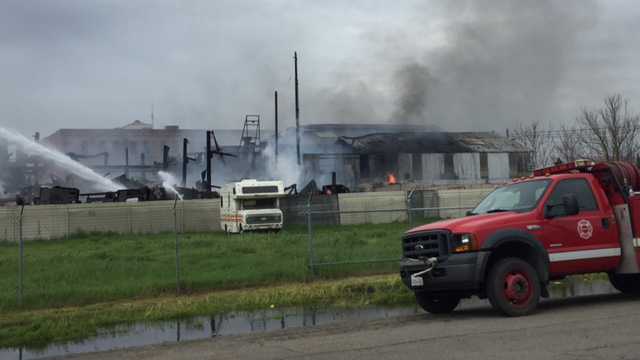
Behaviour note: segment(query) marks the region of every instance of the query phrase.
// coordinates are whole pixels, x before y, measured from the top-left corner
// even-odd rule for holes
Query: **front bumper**
[[[269,230],[283,229],[282,228],[282,224],[281,223],[279,224],[247,224],[243,225],[243,230],[248,231]]]
[[[481,272],[482,266],[488,257],[489,253],[481,251],[477,252],[454,254],[440,259],[432,270],[422,276],[423,280],[421,286],[415,286],[416,282],[412,286],[411,275],[428,269],[431,265],[426,261],[407,258],[403,258],[400,263],[400,274],[404,284],[411,290],[427,292],[474,291],[479,289],[483,279],[483,275]]]

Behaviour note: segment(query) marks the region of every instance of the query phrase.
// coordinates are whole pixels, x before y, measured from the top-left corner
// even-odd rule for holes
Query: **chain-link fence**
[[[125,298],[189,293],[214,289],[225,289],[305,280],[315,276],[335,277],[367,273],[394,272],[401,255],[400,238],[406,230],[435,220],[463,215],[484,195],[479,192],[456,193],[454,189],[438,192],[385,192],[290,198],[282,203],[285,225],[281,232],[227,234],[219,230],[219,202],[207,200],[129,204],[88,204],[53,207],[49,206],[6,209],[0,211],[0,234],[5,238],[0,243],[0,270],[4,275],[0,280],[0,311],[18,308],[38,308],[88,304]]]
[[[308,264],[311,274],[316,275],[324,273],[328,275],[342,272],[351,267],[350,272],[384,272],[389,270],[394,271],[401,256],[401,237],[404,232],[415,227],[442,219],[438,214],[456,214],[448,217],[454,217],[473,208],[468,206],[462,207],[436,207],[414,208],[376,209],[352,211],[315,211],[308,209],[306,213],[307,219],[307,234]],[[339,216],[343,225],[336,227],[326,227],[324,218]]]
[[[401,246],[400,239],[403,233],[411,228],[438,220],[463,216],[493,189],[491,188],[477,188],[475,189],[460,189],[399,191],[341,194],[331,197],[307,197],[305,202],[298,198],[295,208],[287,208],[288,212],[295,212],[298,216],[290,218],[304,223],[307,234],[307,264],[312,275],[338,276],[344,273],[364,273],[394,271],[401,256]]]

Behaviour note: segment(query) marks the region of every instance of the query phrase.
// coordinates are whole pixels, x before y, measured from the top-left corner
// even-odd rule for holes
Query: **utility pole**
[[[301,166],[300,142],[299,107],[299,92],[298,87],[299,89],[298,78],[298,61],[297,52],[294,52],[294,64],[295,86],[295,106],[296,128],[296,140],[297,160],[297,164]]]
[[[182,170],[182,187],[186,189],[187,175],[187,165],[189,160],[187,152],[188,150],[188,140],[187,138],[183,138],[183,149]]]
[[[127,146],[125,149],[125,176],[127,176],[128,178],[129,172],[129,150]]]
[[[212,170],[212,166],[211,162],[213,154],[211,148],[211,131],[207,130],[206,135],[206,191],[209,192],[211,191],[212,180],[212,176],[211,172]]]
[[[274,109],[275,129],[275,160],[277,164],[278,158],[278,138],[279,134],[278,123],[278,92],[274,90]]]
[[[163,171],[165,171],[165,173],[168,169],[169,161],[169,155],[170,147],[166,145],[163,145],[163,162],[162,160]]]

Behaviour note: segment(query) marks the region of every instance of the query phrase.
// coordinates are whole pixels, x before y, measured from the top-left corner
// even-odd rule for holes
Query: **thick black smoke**
[[[597,7],[590,1],[482,1],[457,2],[448,9],[449,16],[454,19],[447,32],[447,45],[442,50],[426,53],[423,59],[423,67],[429,69],[436,81],[425,81],[426,121],[459,130],[466,129],[480,130],[505,128],[521,122],[527,123],[534,120],[553,121],[563,100],[561,90],[566,80],[566,75],[579,60],[577,41],[594,23]],[[402,67],[411,79],[425,77],[426,70],[412,63]],[[406,76],[395,79],[406,84]]]
[[[429,119],[428,112],[429,106],[429,102],[434,100],[429,98],[431,93],[434,89],[436,80],[430,74],[428,67],[423,64],[417,63],[411,63],[402,67],[395,72],[395,83],[396,93],[398,97],[396,106],[391,118],[391,122],[414,124],[426,124],[430,121],[434,121],[436,119]]]
[[[363,109],[381,107],[385,103],[378,100],[383,96],[364,98],[380,88],[380,82],[386,82],[386,104],[391,106],[379,120],[403,124],[433,125],[450,130],[496,130],[535,120],[551,121],[570,120],[561,116],[566,94],[561,91],[567,87],[568,74],[585,59],[579,43],[580,37],[585,37],[596,22],[598,10],[593,1],[511,1],[469,1],[447,2],[440,16],[448,20],[437,29],[443,39],[440,45],[421,49],[419,39],[433,37],[434,28],[431,23],[418,24],[411,38],[402,34],[372,45],[372,53],[381,54],[376,60],[387,65],[388,77],[383,77],[378,68],[367,76],[368,82],[359,81],[359,93],[334,92],[334,96],[342,98],[353,107],[326,107],[335,112],[334,118],[353,119],[342,114],[358,113],[351,108]],[[433,2],[422,6],[417,12],[430,13]],[[341,77],[343,82],[349,78]]]

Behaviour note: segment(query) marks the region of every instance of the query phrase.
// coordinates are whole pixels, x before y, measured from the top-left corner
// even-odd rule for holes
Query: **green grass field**
[[[175,252],[175,234],[169,233],[154,235],[87,234],[64,240],[25,242],[24,302],[21,309],[38,309],[91,304],[114,300],[146,298],[176,293]],[[304,226],[273,233],[230,235],[215,233],[185,234],[180,238],[181,284],[183,293],[196,293],[213,290],[232,289],[306,281],[310,276],[308,269],[308,237]],[[314,228],[316,261],[352,261],[400,258],[400,236],[410,226],[402,223],[376,225],[328,226]],[[0,248],[0,312],[18,310],[16,292],[18,281],[18,244],[1,243]],[[397,272],[397,262],[333,266],[320,268],[318,276],[322,278],[334,278],[367,274]]]

